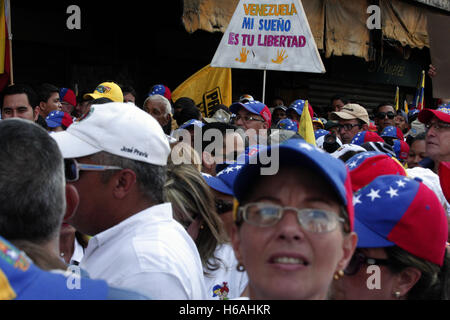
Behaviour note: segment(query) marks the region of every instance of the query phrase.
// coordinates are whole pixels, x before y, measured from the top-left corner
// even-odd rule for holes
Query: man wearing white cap
[[[68,222],[75,226],[80,232],[93,236],[90,240],[80,267],[86,270],[92,278],[100,278],[119,287],[130,289],[154,299],[205,299],[202,265],[196,246],[188,234],[180,224],[173,219],[171,203],[163,203],[163,186],[165,181],[167,160],[170,150],[167,139],[160,125],[153,117],[133,105],[124,103],[109,103],[101,105],[93,105],[88,114],[79,121],[71,125],[67,131],[52,135],[59,145],[65,160],[66,181],[75,185],[80,197],[80,203],[76,213]]]

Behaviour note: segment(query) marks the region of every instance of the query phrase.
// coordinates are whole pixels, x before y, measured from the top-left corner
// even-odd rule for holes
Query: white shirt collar
[[[114,226],[96,235],[89,240],[89,242],[95,244],[95,247],[99,247],[116,237],[120,234],[126,232],[131,228],[135,228],[136,226],[140,225],[141,221],[150,219],[156,223],[163,221],[168,221],[173,220],[172,208],[171,203],[162,203],[164,204],[155,205],[133,215]]]

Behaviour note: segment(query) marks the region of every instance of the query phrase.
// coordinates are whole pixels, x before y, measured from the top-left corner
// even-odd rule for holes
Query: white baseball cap
[[[99,105],[92,105],[88,113],[70,126],[66,131],[56,133],[51,136],[56,140],[64,158],[76,158],[86,156],[103,151],[125,158],[131,159],[162,166],[167,164],[167,160],[170,153],[170,147],[167,138],[158,122],[149,114],[132,104],[131,104],[115,102]]]

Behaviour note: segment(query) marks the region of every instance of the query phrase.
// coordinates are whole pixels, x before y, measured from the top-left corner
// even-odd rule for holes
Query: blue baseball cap
[[[361,131],[356,134],[353,138],[350,144],[361,145],[368,142],[385,142],[376,132],[370,131]]]
[[[245,103],[240,102],[236,102],[232,104],[229,108],[229,109],[233,114],[237,114],[237,113],[241,107],[245,109],[251,113],[261,115],[265,121],[266,122],[267,122],[270,128],[271,124],[271,120],[272,116],[270,111],[269,108],[263,103],[255,100],[253,101],[249,101]]]
[[[170,89],[166,86],[162,84],[157,84],[152,87],[148,96],[150,96],[158,94],[162,96],[163,96],[169,100],[171,100],[171,93]]]
[[[279,166],[292,165],[308,168],[315,171],[325,179],[336,193],[343,206],[345,206],[349,215],[350,227],[353,228],[353,215],[352,194],[350,177],[348,171],[343,162],[337,159],[320,149],[311,145],[300,139],[290,139],[280,145],[271,146],[259,150],[259,152],[250,158],[250,163],[244,165],[241,169],[236,178],[233,186],[234,196],[240,203],[248,191],[249,187],[260,174],[260,170],[263,165],[259,159],[261,152],[272,151],[278,148],[279,158]]]
[[[288,113],[288,112],[292,110],[295,111],[300,117],[302,114],[305,103],[305,100],[299,99],[297,100],[295,100],[289,107],[286,112]],[[315,117],[314,116],[314,112],[312,107],[308,102],[308,108],[311,118]]]
[[[448,230],[448,224],[446,214],[439,200],[433,191],[421,182],[407,177],[395,175],[385,175],[376,178],[369,184],[354,195],[353,201],[355,209],[355,230],[358,236],[357,248],[375,248],[397,246],[413,255],[441,266],[444,260]]]
[[[63,125],[66,127],[68,127],[73,123],[73,119],[72,118],[69,114],[59,110],[57,110],[49,113],[49,114],[45,119],[48,127],[51,128],[55,128],[60,126]]]
[[[202,121],[194,119],[192,119],[187,121],[178,128],[181,129],[186,129],[192,126],[196,126],[200,128],[201,128],[205,125],[204,124]]]
[[[403,134],[399,128],[395,126],[388,126],[386,127],[385,127],[380,135],[382,138],[385,137],[390,137],[395,139],[399,139],[403,140],[404,138]]]
[[[202,173],[203,177],[209,186],[213,189],[222,193],[233,196],[233,187],[234,181],[237,175],[243,166],[237,163],[233,163],[235,164],[231,164],[221,171],[217,173],[215,177],[208,174]]]
[[[290,119],[286,118],[279,121],[276,126],[277,129],[290,130],[296,132],[298,132],[298,122],[294,121]]]
[[[317,139],[330,133],[329,131],[323,129],[319,129],[314,132],[316,141],[317,141]]]

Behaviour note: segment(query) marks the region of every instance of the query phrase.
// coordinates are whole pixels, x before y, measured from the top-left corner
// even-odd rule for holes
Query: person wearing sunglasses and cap
[[[332,299],[392,300],[398,299],[413,300],[449,300],[450,257],[447,245],[447,220],[445,212],[435,193],[419,180],[397,175],[384,175],[377,178],[354,194],[355,222],[355,230],[358,235],[357,249],[344,273],[344,277],[332,284]]]
[[[357,237],[353,230],[353,210],[351,184],[347,170],[343,162],[299,139],[291,139],[280,145],[259,150],[239,172],[234,183],[235,209],[235,225],[232,231],[232,242],[240,270],[246,270],[249,278],[249,299],[285,300],[289,299],[304,300],[316,300],[327,299],[328,291],[332,281],[341,277],[356,247]],[[273,161],[279,161],[279,171],[274,175],[265,175],[262,166],[264,154],[270,150],[272,155],[278,153],[279,158],[273,156]]]
[[[377,106],[375,114],[375,125],[377,126],[378,132],[380,135],[387,126],[395,126],[395,121],[396,113],[391,103],[383,102]]]
[[[164,202],[163,194],[167,162],[170,151],[169,143],[159,123],[151,115],[129,103],[112,102],[101,105],[93,105],[83,119],[75,122],[65,131],[53,134],[64,158],[66,181],[78,191],[80,201],[76,213],[67,221],[82,233],[92,236],[80,265],[93,278],[101,278],[108,282],[137,292],[154,299],[206,299],[202,266],[196,245],[183,227],[173,219],[172,204]]]

